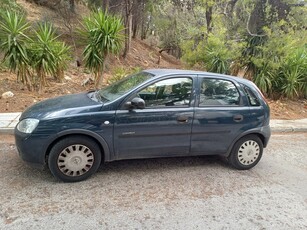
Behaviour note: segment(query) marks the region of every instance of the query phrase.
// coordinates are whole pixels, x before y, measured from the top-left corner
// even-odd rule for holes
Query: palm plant
[[[58,42],[56,43],[55,44],[54,49],[56,60],[55,58],[56,64],[55,73],[52,74],[54,74],[54,78],[58,80],[60,82],[62,82],[64,78],[64,71],[67,67],[68,66],[68,62],[71,58],[70,53],[70,47],[68,46],[63,42]]]
[[[69,49],[70,48],[63,43],[57,41],[58,37],[55,30],[50,23],[45,22],[43,23],[39,23],[35,35],[34,41],[31,46],[30,49],[31,64],[36,73],[38,81],[37,83],[39,86],[39,91],[41,91],[43,87],[47,85],[46,77],[48,74],[53,76],[57,76],[57,74],[61,74],[56,79],[62,79],[64,69],[69,58],[68,53]]]
[[[255,83],[259,88],[265,95],[271,95],[274,84],[275,74],[273,70],[271,69],[269,65],[262,63],[262,67],[257,70],[254,74],[253,79]]]
[[[104,70],[105,66],[105,61],[107,57],[110,53],[117,53],[121,49],[122,43],[124,39],[122,32],[124,28],[122,21],[118,18],[114,16],[109,15],[99,10],[95,12],[90,16],[83,19],[82,26],[80,30],[80,33],[85,43],[87,44],[83,52],[84,57],[85,65],[88,69],[94,73],[95,79],[95,85],[96,87],[101,83],[102,79],[102,74]]]
[[[282,94],[291,99],[298,97],[307,97],[307,48],[302,48],[295,51],[294,54],[290,55],[282,66],[280,73],[280,79],[279,86]]]
[[[231,60],[227,59],[227,51],[225,48],[221,47],[213,47],[209,45],[206,48],[206,54],[204,58],[205,59],[204,63],[207,70],[207,71],[212,72],[225,74],[229,73],[230,69],[230,61]]]
[[[29,90],[32,90],[32,84],[31,80],[30,75],[29,57],[27,51],[27,43],[32,40],[27,36],[30,26],[26,21],[25,15],[20,15],[15,12],[6,11],[6,12],[1,14],[0,27],[0,40],[1,42],[0,47],[4,52],[4,59],[8,64],[8,68],[13,72],[17,73],[17,81],[22,83],[28,86]]]

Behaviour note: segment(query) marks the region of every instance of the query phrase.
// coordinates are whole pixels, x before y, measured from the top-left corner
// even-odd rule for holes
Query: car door
[[[216,77],[199,76],[198,80],[199,90],[198,89],[199,95],[196,104],[194,119],[192,130],[191,145],[191,153],[199,155],[222,154],[226,153],[233,140],[242,132],[248,129],[250,125],[249,119],[250,111],[248,104],[246,104],[242,97],[242,93],[239,89],[239,85],[230,80]]]
[[[121,106],[116,112],[116,119],[114,127],[114,141],[115,157],[118,159],[141,158],[184,155],[189,154],[191,133],[193,117],[194,113],[193,108],[194,99],[195,95],[192,91],[193,87],[193,76],[177,76],[173,77],[169,77],[153,82],[134,93],[127,98],[124,103],[131,100],[135,97],[141,97],[145,102],[145,109],[138,109],[128,110]]]

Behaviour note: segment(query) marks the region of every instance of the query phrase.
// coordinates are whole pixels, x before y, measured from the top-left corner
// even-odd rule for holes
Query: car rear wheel
[[[49,168],[52,174],[57,178],[65,182],[76,182],[84,180],[89,177],[98,170],[101,162],[101,152],[99,147],[94,141],[87,137],[81,136],[75,136],[71,137],[68,137],[57,142],[52,148],[49,155],[48,162]]]
[[[248,135],[238,140],[234,146],[229,157],[228,158],[229,163],[234,167],[240,170],[246,170],[251,168],[255,166],[260,160],[262,156],[263,150],[263,144],[259,137],[255,135]]]

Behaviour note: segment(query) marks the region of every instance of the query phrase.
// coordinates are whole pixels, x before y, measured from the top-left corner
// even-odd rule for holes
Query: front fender
[[[112,159],[109,146],[105,139],[96,133],[92,131],[88,130],[80,129],[71,129],[67,130],[61,131],[54,136],[51,140],[48,146],[49,146],[48,149],[50,149],[50,148],[57,140],[66,136],[73,135],[85,135],[93,138],[99,143],[102,148],[104,152],[104,161],[111,161]]]

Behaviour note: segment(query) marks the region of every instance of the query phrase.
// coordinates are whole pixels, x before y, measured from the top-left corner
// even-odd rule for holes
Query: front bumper
[[[46,146],[48,146],[48,142],[47,139],[37,135],[37,136],[30,134],[21,133],[15,128],[14,132],[15,138],[15,142],[20,158],[26,162],[31,166],[35,168],[41,169],[45,169],[47,165],[46,162],[46,150],[47,152]]]

